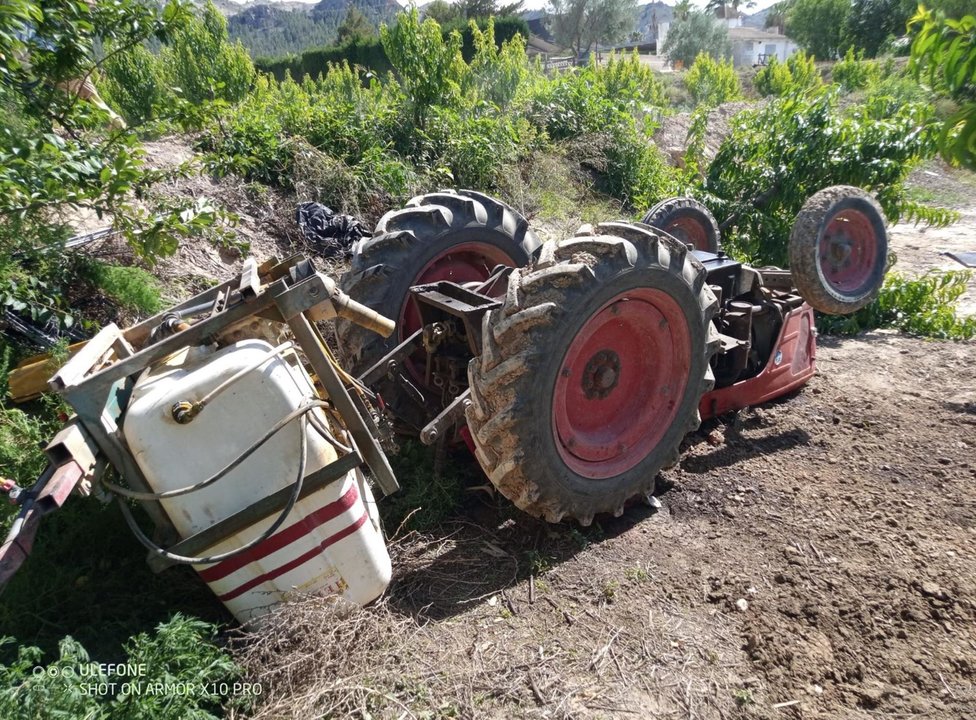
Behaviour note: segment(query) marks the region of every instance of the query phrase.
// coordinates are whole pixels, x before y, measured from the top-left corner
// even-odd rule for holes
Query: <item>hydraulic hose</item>
[[[327,403],[320,400],[314,400],[306,404],[298,407],[276,423],[258,442],[251,446],[225,467],[207,479],[193,485],[157,493],[135,491],[118,485],[109,481],[102,480],[102,484],[107,490],[124,497],[140,500],[159,500],[178,496],[198,491],[216,482],[233,470],[293,420],[306,414],[315,408],[326,407]]]
[[[303,488],[307,459],[307,435],[305,426],[307,421],[305,415],[314,405],[303,406],[300,439],[300,461],[298,474],[291,494],[286,505],[273,523],[257,537],[240,547],[233,550],[211,556],[195,557],[181,556],[159,546],[146,536],[136,522],[131,510],[121,496],[117,501],[127,524],[139,542],[154,554],[179,564],[211,564],[223,561],[247,551],[271,537],[284,522],[296,504]],[[239,461],[254,451],[260,444],[251,448]],[[288,417],[289,421],[300,415],[293,413]],[[285,423],[279,423],[278,431]]]

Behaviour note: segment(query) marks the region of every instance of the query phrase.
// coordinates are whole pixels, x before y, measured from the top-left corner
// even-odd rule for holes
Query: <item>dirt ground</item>
[[[587,531],[537,522],[478,492],[461,517],[436,536],[411,536],[394,544],[396,576],[384,604],[357,614],[379,632],[337,660],[316,683],[281,671],[295,656],[292,649],[260,659],[265,682],[291,693],[266,708],[269,718],[284,710],[299,718],[313,706],[351,710],[352,687],[371,687],[379,697],[363,696],[361,705],[382,716],[754,718],[973,718],[976,714],[976,504],[971,489],[976,480],[976,372],[971,363],[976,344],[925,341],[877,331],[854,339],[822,338],[818,355],[819,375],[793,397],[708,424],[689,437],[680,464],[659,480],[660,510],[636,507]],[[324,651],[306,637],[309,661]]]

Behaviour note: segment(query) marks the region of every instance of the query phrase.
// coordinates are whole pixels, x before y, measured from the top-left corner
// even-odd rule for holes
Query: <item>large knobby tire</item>
[[[421,327],[415,301],[409,295],[410,286],[443,280],[461,283],[484,281],[496,265],[522,266],[526,264],[541,245],[523,217],[506,204],[478,192],[462,190],[432,193],[411,199],[404,209],[389,212],[380,219],[371,238],[362,240],[354,246],[351,268],[341,279],[339,287],[354,299],[397,322],[397,330],[387,339],[347,321],[337,320],[336,331],[346,369],[358,376]]]
[[[471,361],[468,372],[473,401],[466,412],[480,464],[499,491],[527,513],[555,523],[568,516],[587,526],[597,513],[621,514],[627,500],[652,493],[659,470],[677,461],[681,438],[699,426],[698,403],[715,382],[708,362],[718,346],[718,334],[712,322],[718,302],[706,283],[706,271],[682,243],[650,228],[626,223],[599,224],[594,234],[556,243],[546,242],[536,263],[511,275],[503,306],[488,313],[483,324],[483,354]]]
[[[716,219],[704,204],[692,198],[686,197],[675,197],[664,200],[653,207],[642,218],[642,223],[663,231],[685,243],[692,244],[696,250],[718,253],[720,245],[720,230]]]
[[[888,242],[884,215],[876,200],[864,190],[849,186],[832,186],[818,192],[807,200],[797,217],[792,230],[789,247],[790,266],[793,282],[802,297],[815,309],[825,313],[842,315],[852,313],[873,301],[882,286],[887,264]]]

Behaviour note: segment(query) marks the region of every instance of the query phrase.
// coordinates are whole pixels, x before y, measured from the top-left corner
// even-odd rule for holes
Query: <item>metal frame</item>
[[[73,407],[88,439],[86,443],[91,455],[103,458],[113,465],[133,489],[147,493],[152,490],[125,442],[121,427],[133,385],[144,370],[186,347],[213,342],[223,331],[245,319],[256,316],[286,324],[353,439],[354,451],[307,477],[303,497],[365,462],[383,493],[394,493],[399,486],[386,456],[376,440],[365,404],[355,402],[337,371],[322,338],[310,318],[343,316],[350,303],[331,279],[317,272],[304,256],[296,255],[280,263],[276,261],[259,266],[252,260],[246,261],[240,275],[121,332],[114,324],[103,329],[58,371],[48,384]],[[194,554],[285,506],[289,487],[253,504],[192,537],[181,539],[159,501],[143,501],[143,505],[156,527],[155,540],[183,554]],[[209,315],[190,325],[180,320],[179,312],[209,307]],[[148,561],[156,571],[173,563],[150,553]],[[158,340],[151,335],[154,329],[167,324],[174,333]]]

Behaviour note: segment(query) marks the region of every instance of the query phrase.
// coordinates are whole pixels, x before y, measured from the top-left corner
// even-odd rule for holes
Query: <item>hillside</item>
[[[233,3],[224,3],[221,9],[228,17],[228,31],[231,38],[242,42],[252,57],[275,57],[299,53],[309,48],[333,44],[336,40],[336,33],[351,8],[358,9],[374,27],[391,20],[402,8],[395,0],[323,0],[319,3],[304,5],[289,2],[285,8],[280,4],[249,4],[242,9],[233,12]]]

